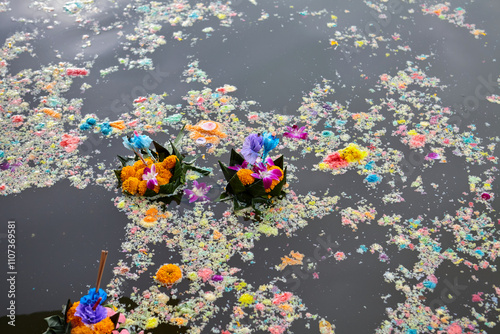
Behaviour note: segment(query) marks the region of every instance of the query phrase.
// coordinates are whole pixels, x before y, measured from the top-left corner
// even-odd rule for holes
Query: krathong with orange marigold
[[[172,264],[163,264],[159,269],[154,277],[157,282],[163,286],[170,287],[174,284],[179,282],[182,278],[182,271],[178,265]]]
[[[275,160],[268,157],[269,152],[277,146],[279,140],[273,132],[273,134],[264,132],[262,135],[258,134],[251,134],[246,138],[241,151],[243,156],[239,154],[233,149],[231,153],[229,166],[226,166],[219,161],[220,166],[227,182],[226,191],[220,196],[219,201],[232,200],[233,202],[235,211],[250,207],[257,211],[256,204],[272,205],[274,198],[280,198],[285,195],[283,188],[286,182],[286,168],[283,168],[283,155]]]
[[[134,157],[118,157],[122,165],[122,168],[114,171],[118,181],[118,185],[122,190],[124,194],[135,196],[142,196],[154,199],[163,199],[167,198],[180,200],[182,193],[179,188],[185,185],[186,181],[186,174],[187,170],[193,170],[204,175],[209,175],[209,171],[192,165],[198,156],[192,156],[186,157],[181,154],[177,148],[184,134],[183,128],[174,142],[170,142],[171,149],[170,151],[155,141],[145,135],[139,135],[136,131],[133,138],[124,137],[124,146],[134,152]],[[149,147],[151,142],[156,150],[150,150]]]

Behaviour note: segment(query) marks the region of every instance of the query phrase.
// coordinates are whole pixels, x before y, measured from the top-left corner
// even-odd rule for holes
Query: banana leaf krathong
[[[272,205],[276,199],[281,199],[285,194],[283,187],[286,183],[286,168],[283,168],[283,156],[281,156],[273,161],[275,166],[279,167],[283,172],[283,177],[280,182],[276,185],[271,190],[266,192],[263,181],[260,179],[256,179],[252,184],[244,185],[238,176],[237,171],[229,168],[219,161],[220,166],[227,183],[225,191],[220,197],[219,201],[233,200],[234,210],[237,211],[250,207],[252,207],[256,212],[260,212],[256,207],[257,204],[263,204],[266,206]],[[244,163],[245,159],[232,148],[230,159],[229,167],[241,165]]]

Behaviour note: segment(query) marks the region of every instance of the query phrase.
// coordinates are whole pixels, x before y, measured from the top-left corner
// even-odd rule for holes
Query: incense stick
[[[104,267],[108,253],[108,251],[106,251],[102,250],[101,253],[100,264],[97,279],[95,292],[98,293],[101,280],[104,268]]]

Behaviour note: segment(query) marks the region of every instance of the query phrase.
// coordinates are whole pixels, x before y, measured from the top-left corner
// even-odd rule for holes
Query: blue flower
[[[423,285],[428,288],[430,289],[434,289],[436,286],[437,285],[433,282],[431,281],[427,281],[427,280],[423,282]]]
[[[374,167],[374,161],[371,161],[367,163],[364,167],[364,169],[368,170],[372,170]]]
[[[377,176],[379,175],[373,174],[368,175],[365,179],[367,182],[371,183],[375,183],[381,181],[381,177]]]
[[[247,161],[251,164],[254,164],[259,156],[260,155],[259,151],[261,150],[263,143],[263,138],[257,134],[251,134],[245,138],[241,152],[246,161]]]
[[[277,138],[274,134],[266,132],[264,132],[262,138],[264,150],[262,158],[264,161],[267,156],[269,152],[277,146],[279,142],[279,138]]]
[[[152,142],[152,139],[146,135],[138,135],[138,134],[135,130],[134,132],[134,136],[133,140],[134,142],[134,146],[138,149],[148,149]]]
[[[143,149],[148,149],[151,143],[152,143],[152,139],[146,135],[139,135],[135,130],[134,132],[134,136],[133,138],[123,137],[123,144],[126,148],[131,150],[133,151]]]
[[[82,297],[81,296],[80,302],[81,304],[85,304],[93,306],[98,300],[101,296],[102,299],[100,303],[101,304],[107,299],[107,295],[105,291],[103,289],[99,289],[97,294],[95,291],[95,288],[91,288],[88,293],[88,294]]]
[[[109,123],[110,122],[103,122],[101,125],[101,133],[105,135],[108,135],[113,131]]]

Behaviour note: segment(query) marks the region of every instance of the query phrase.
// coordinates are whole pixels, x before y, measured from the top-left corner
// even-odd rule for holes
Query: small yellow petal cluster
[[[172,264],[165,264],[158,270],[155,277],[156,281],[164,286],[169,286],[179,281],[182,277],[182,272],[180,268],[176,265]]]
[[[360,150],[356,144],[349,144],[347,147],[342,150],[339,151],[341,157],[346,161],[350,163],[355,162],[361,162],[368,154],[366,151]]]
[[[152,317],[147,320],[145,325],[145,329],[152,329],[157,327],[159,322],[157,318],[153,317]]]
[[[254,301],[254,297],[251,295],[247,293],[243,294],[242,294],[238,300],[242,305],[242,306],[247,305],[247,306],[253,303]]]
[[[247,185],[252,184],[255,180],[255,178],[250,175],[253,174],[253,171],[249,169],[240,169],[237,171],[237,175],[239,179],[242,183],[243,185]]]

